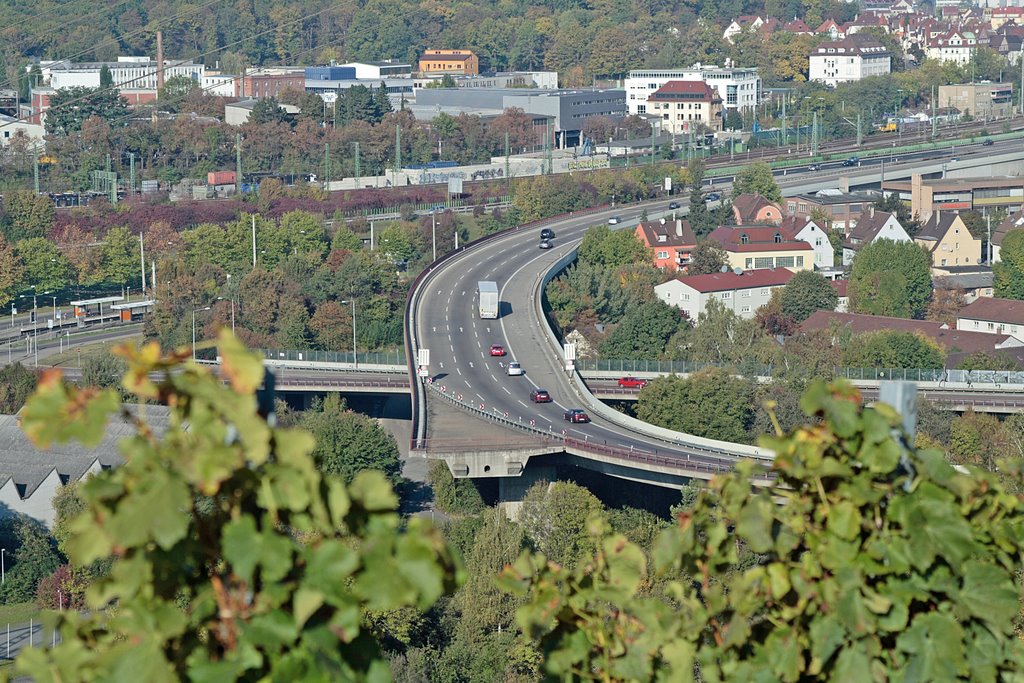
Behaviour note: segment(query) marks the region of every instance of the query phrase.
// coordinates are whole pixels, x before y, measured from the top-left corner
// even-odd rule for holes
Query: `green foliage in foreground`
[[[337,477],[320,475],[312,460],[313,439],[306,431],[275,428],[259,413],[256,390],[263,378],[262,362],[226,333],[219,340],[225,383],[179,356],[161,357],[157,345],[120,352],[129,361],[124,388],[142,399],[159,400],[171,407],[170,427],[161,441],[140,421],[137,435],[124,443],[125,465],[92,477],[79,486],[87,510],[69,523],[67,548],[71,561],[80,568],[107,557],[115,558],[109,574],[93,583],[87,594],[87,613],[63,612],[49,617],[61,634],[62,644],[52,650],[26,649],[16,661],[13,673],[41,681],[105,681],[387,680],[389,667],[365,625],[367,615],[406,608],[424,611],[461,581],[462,571],[435,529],[417,519],[404,523],[396,512],[397,498],[380,472],[361,473],[347,486]],[[118,394],[111,389],[77,389],[62,383],[58,373],[49,373],[24,411],[23,429],[39,445],[76,438],[89,445],[101,438],[106,418],[120,407]]]
[[[540,640],[549,680],[764,681],[977,681],[1020,680],[1024,651],[1013,630],[1021,599],[1016,577],[1024,547],[1024,502],[1006,492],[993,475],[977,470],[961,475],[935,450],[913,450],[898,435],[900,416],[886,405],[863,409],[855,391],[842,385],[827,387],[819,380],[803,398],[804,411],[822,418],[823,423],[761,442],[776,451],[774,486],[754,490],[750,463],[719,479],[653,545],[650,574],[644,552],[621,536],[610,535],[598,518],[591,525],[599,551],[570,570],[538,554],[525,554],[502,577],[504,587],[528,601],[516,614],[525,634]],[[667,574],[670,601],[644,596],[644,586]],[[739,566],[739,548],[748,548],[760,557],[755,566]],[[1020,464],[1005,463],[1004,468],[1020,475]]]

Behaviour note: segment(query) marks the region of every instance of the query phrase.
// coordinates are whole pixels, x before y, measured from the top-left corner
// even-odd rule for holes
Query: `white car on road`
[[[524,371],[519,362],[512,361],[508,363],[506,371],[508,376],[520,376],[524,375]]]

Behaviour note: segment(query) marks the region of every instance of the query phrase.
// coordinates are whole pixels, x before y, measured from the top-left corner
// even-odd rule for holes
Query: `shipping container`
[[[233,171],[208,172],[207,184],[212,186],[223,185],[232,185],[236,183],[236,173]]]

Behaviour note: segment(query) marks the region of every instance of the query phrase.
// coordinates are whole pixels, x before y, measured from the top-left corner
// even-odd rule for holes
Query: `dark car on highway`
[[[712,192],[705,195],[705,202],[712,202],[721,200],[721,194],[714,192]]]
[[[681,206],[679,202],[670,202],[668,206],[669,210],[679,209]]]
[[[542,240],[547,240],[554,239],[555,235],[554,231],[549,228],[545,228],[541,230],[540,236]]]
[[[535,403],[544,403],[553,402],[549,394],[546,390],[542,389],[533,389],[530,394],[530,400]]]
[[[848,167],[857,166],[861,160],[856,156],[852,156],[842,161],[842,167]]]
[[[982,144],[985,146],[992,146],[995,142],[991,139],[985,139]]]
[[[590,422],[590,419],[586,412],[581,409],[568,409],[563,414],[564,420],[574,423],[586,423]]]

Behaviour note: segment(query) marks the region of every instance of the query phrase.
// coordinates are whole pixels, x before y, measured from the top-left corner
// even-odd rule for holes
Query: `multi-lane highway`
[[[494,236],[440,262],[418,280],[407,316],[413,327],[409,341],[411,350],[429,348],[431,383],[422,395],[435,396],[441,391],[449,401],[535,433],[560,436],[585,456],[588,444],[603,444],[623,452],[657,452],[661,457],[692,462],[696,460],[716,468],[732,466],[740,456],[771,457],[766,453],[743,445],[708,442],[654,428],[645,428],[585,398],[586,390],[564,368],[561,350],[541,312],[540,301],[545,276],[567,260],[589,226],[605,222],[612,215],[620,216],[623,226],[631,229],[644,211],[653,219],[667,211],[668,199],[614,209],[603,209],[586,215],[568,216]],[[906,165],[984,151],[986,156],[1016,149],[1019,143],[1008,141],[988,146],[966,146],[904,155],[900,160]],[[414,447],[443,453],[445,438],[473,436],[430,430],[423,403],[414,404]],[[482,320],[477,315],[476,284],[485,280],[498,282],[502,312],[498,320]],[[825,169],[804,167],[790,170],[780,184],[789,195],[802,191],[801,186],[819,180]],[[575,408],[591,412],[592,423],[576,424],[563,420],[564,411]],[[554,249],[538,249],[541,228],[555,230]],[[526,375],[512,378],[506,374],[507,362],[514,360],[522,364]],[[546,389],[551,395],[552,403],[536,403],[530,400],[533,389]],[[503,345],[510,355],[493,358],[488,351],[493,343]],[[848,166],[841,173],[851,176],[875,171]]]

